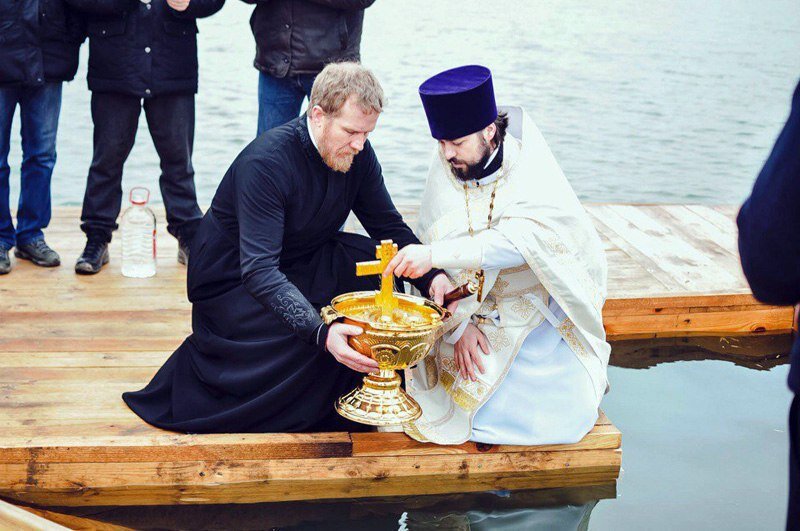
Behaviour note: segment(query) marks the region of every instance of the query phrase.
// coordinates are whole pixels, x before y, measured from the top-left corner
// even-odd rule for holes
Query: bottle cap
[[[130,190],[129,196],[131,204],[138,205],[145,205],[149,200],[150,192],[147,188],[143,187],[135,187]]]

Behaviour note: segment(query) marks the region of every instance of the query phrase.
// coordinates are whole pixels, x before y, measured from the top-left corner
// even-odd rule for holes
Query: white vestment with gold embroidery
[[[440,338],[429,357],[407,373],[407,391],[422,405],[423,417],[403,428],[412,438],[444,444],[458,444],[473,438],[473,422],[478,412],[499,389],[518,355],[525,356],[525,364],[541,377],[529,388],[516,395],[506,393],[501,402],[523,400],[529,392],[532,399],[504,413],[508,416],[543,415],[554,419],[570,411],[551,411],[560,407],[558,400],[548,402],[546,381],[541,378],[549,370],[534,361],[537,356],[555,360],[553,376],[575,382],[575,394],[581,401],[579,409],[590,413],[572,423],[531,422],[533,428],[527,435],[516,429],[510,440],[501,440],[506,434],[481,420],[484,442],[503,442],[511,444],[542,444],[572,442],[581,438],[593,425],[597,407],[607,387],[607,366],[610,350],[602,323],[602,307],[606,298],[607,266],[600,238],[539,131],[522,109],[509,107],[509,132],[504,143],[504,155],[496,190],[491,229],[500,232],[524,258],[524,265],[506,269],[485,269],[484,300],[478,303],[476,295],[461,301],[455,315],[445,323],[444,332],[448,334],[476,316],[486,316],[477,325],[490,341],[490,354],[482,359],[485,370],[475,382],[461,378],[453,362],[453,346]],[[437,151],[428,178],[420,212],[418,232],[423,243],[433,244],[435,257],[438,243],[470,236],[463,183],[454,177]],[[469,268],[444,267],[457,284],[472,278],[481,265],[481,256],[468,256],[474,246],[464,245],[446,248],[451,264],[470,264]],[[470,216],[476,234],[486,228],[493,185],[468,188]],[[524,373],[516,373],[515,386],[524,379]],[[492,416],[503,423],[500,410]]]

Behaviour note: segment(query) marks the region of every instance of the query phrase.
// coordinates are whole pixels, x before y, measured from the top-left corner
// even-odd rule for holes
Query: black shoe
[[[55,267],[60,265],[60,258],[58,254],[48,246],[42,237],[22,245],[17,246],[14,253],[17,258],[32,261],[36,266],[49,267]]]
[[[9,250],[3,247],[0,247],[0,275],[8,274],[11,270],[11,263],[9,254]]]
[[[92,275],[98,273],[104,265],[109,262],[108,244],[104,239],[94,238],[89,238],[85,247],[81,255],[78,259],[75,266],[75,273],[85,275]]]
[[[190,253],[189,248],[188,242],[182,239],[178,239],[179,246],[177,258],[178,263],[184,265],[188,263]]]

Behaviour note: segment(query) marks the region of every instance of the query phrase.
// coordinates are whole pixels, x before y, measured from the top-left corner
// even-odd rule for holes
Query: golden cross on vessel
[[[390,240],[382,240],[380,245],[376,246],[376,257],[378,260],[366,262],[360,262],[356,264],[357,268],[356,272],[357,276],[375,275],[382,274],[391,260],[398,253],[398,246]],[[382,318],[391,318],[394,311],[398,306],[398,301],[394,294],[394,274],[386,277],[381,276],[381,288],[375,299],[376,306],[380,308]]]

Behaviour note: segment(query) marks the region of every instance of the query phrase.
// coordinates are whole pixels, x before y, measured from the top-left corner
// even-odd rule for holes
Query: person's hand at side
[[[454,346],[454,359],[456,368],[464,379],[468,378],[473,381],[477,380],[476,370],[483,374],[485,371],[482,360],[482,356],[488,355],[490,351],[488,340],[480,329],[472,323],[470,323]]]
[[[342,323],[333,323],[329,329],[325,346],[327,351],[331,353],[338,362],[355,371],[367,373],[377,372],[379,368],[377,361],[356,351],[349,346],[348,341],[348,337],[361,334],[364,331],[359,327]]]
[[[168,5],[173,9],[180,12],[184,11],[189,7],[190,0],[167,0]]]

